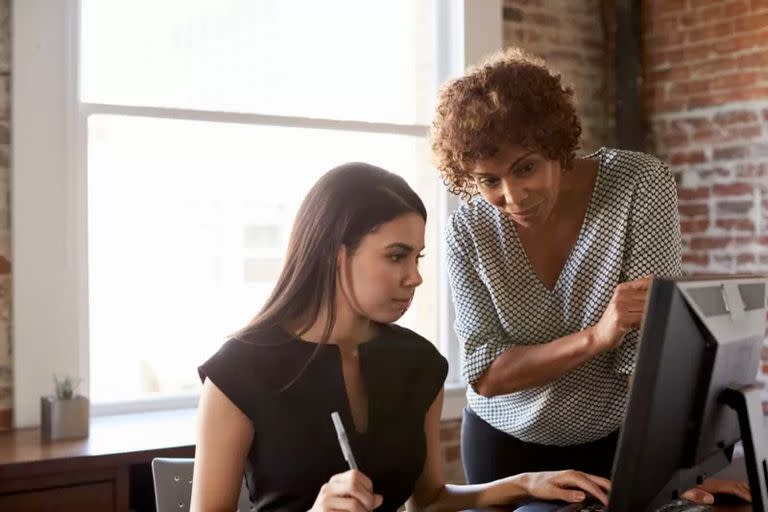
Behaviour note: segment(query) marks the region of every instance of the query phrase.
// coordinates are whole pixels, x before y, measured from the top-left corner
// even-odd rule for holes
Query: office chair
[[[189,511],[190,505],[194,458],[154,458],[151,463],[155,496],[155,500],[157,512],[180,512]],[[250,501],[249,494],[243,478],[238,504],[237,512],[251,512],[255,510],[255,506]]]

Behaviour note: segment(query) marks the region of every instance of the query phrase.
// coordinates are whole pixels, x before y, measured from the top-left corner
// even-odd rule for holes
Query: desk
[[[740,505],[714,505],[712,508],[713,512],[752,512],[752,507],[748,504],[742,504]],[[513,512],[516,507],[493,507],[489,508],[485,508],[468,511],[465,512]]]
[[[128,512],[134,502],[153,498],[149,464],[154,457],[194,457],[195,410],[181,410],[91,418],[89,438],[80,440],[43,442],[39,428],[23,429],[0,433],[0,510],[7,512],[21,510],[25,512],[48,511],[56,504],[55,510],[64,512],[75,511],[103,511]]]

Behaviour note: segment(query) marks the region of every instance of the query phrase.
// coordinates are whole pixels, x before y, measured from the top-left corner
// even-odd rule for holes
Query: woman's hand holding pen
[[[610,302],[598,323],[592,327],[594,338],[600,352],[615,349],[620,343],[624,335],[630,331],[639,327],[645,310],[645,304],[652,277],[650,276],[619,284],[616,288]]]
[[[375,509],[382,504],[383,500],[381,495],[373,493],[373,488],[371,480],[358,470],[349,470],[349,471],[332,476],[330,480],[322,486],[315,502],[310,512],[342,511],[355,512],[367,512]]]

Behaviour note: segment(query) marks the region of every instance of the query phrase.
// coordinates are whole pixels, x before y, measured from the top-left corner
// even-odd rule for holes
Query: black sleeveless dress
[[[410,330],[394,325],[383,326],[377,337],[359,346],[360,370],[368,397],[368,427],[365,433],[355,431],[344,383],[339,350],[336,345],[321,345],[300,340],[277,328],[259,330],[242,339],[232,339],[198,369],[201,379],[209,378],[253,423],[255,433],[246,464],[246,478],[253,503],[258,511],[306,511],[313,505],[320,488],[333,475],[349,469],[341,451],[330,414],[337,410],[345,427],[359,469],[373,481],[374,491],[385,498],[378,511],[396,511],[409,497],[425,464],[426,446],[424,423],[426,412],[442,388],[448,369],[447,361],[430,342]],[[281,391],[302,369],[315,350],[315,357],[298,379],[287,390]]]

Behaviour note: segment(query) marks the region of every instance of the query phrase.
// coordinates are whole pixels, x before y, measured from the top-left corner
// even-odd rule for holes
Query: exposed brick
[[[698,20],[695,12],[690,10],[680,14],[678,20],[679,18],[679,25],[686,28],[695,26]]]
[[[516,21],[518,22],[523,20],[523,12],[519,8],[511,7],[506,7],[506,5],[503,9],[503,21]]]
[[[688,164],[698,164],[702,163],[706,161],[706,157],[703,151],[699,150],[684,152],[677,152],[673,153],[670,159],[670,163],[675,166],[679,165]]]
[[[762,68],[768,65],[768,54],[764,51],[754,53],[739,55],[734,58],[728,59],[737,64],[739,69],[758,68]]]
[[[724,202],[718,202],[716,206],[718,214],[746,214],[750,212],[754,206],[754,203],[751,201],[726,201]]]
[[[688,135],[682,134],[677,134],[673,135],[669,135],[665,136],[661,139],[664,144],[669,148],[679,148],[687,146],[690,144],[691,139]]]
[[[534,7],[543,7],[546,0],[504,0],[504,6],[513,6]]]
[[[734,93],[743,94],[742,89],[748,88],[757,84],[760,74],[754,71],[739,71],[739,72],[716,76],[710,79],[710,88],[714,91],[720,89],[735,90]]]
[[[711,46],[708,44],[701,44],[696,46],[687,46],[683,48],[682,53],[682,58],[684,61],[689,63],[697,61],[703,60],[710,57],[712,50]],[[731,41],[729,39],[725,41]]]
[[[694,28],[688,32],[688,41],[695,44],[704,41],[708,41],[719,38],[728,37],[734,32],[734,25],[733,21],[725,21],[723,22],[709,25],[699,28]]]
[[[709,255],[705,253],[684,253],[682,257],[683,264],[689,265],[693,264],[696,265],[705,266],[709,265],[710,261]]]
[[[733,147],[717,148],[713,150],[713,160],[730,160],[741,159],[746,158],[749,154],[749,148],[746,146],[731,146]]]
[[[669,91],[670,96],[685,96],[701,94],[709,91],[710,87],[710,80],[692,80],[690,81],[685,81],[673,83]]]
[[[709,219],[696,219],[694,220],[681,220],[680,225],[682,234],[702,233],[706,231],[709,227]]]
[[[684,119],[677,119],[670,122],[670,128],[680,130],[686,133],[692,130],[697,130],[709,127],[711,126],[711,121],[702,117],[691,117]]]
[[[724,4],[724,17],[732,17],[742,15],[748,11],[749,7],[749,2],[746,0],[739,0]]]
[[[730,128],[727,132],[727,137],[737,139],[737,138],[746,139],[750,139],[764,135],[762,126],[758,125],[751,125],[749,126],[741,126]]]
[[[713,121],[721,125],[742,124],[754,122],[758,120],[758,116],[756,112],[751,110],[742,110],[738,111],[731,111],[719,113],[715,115]]]
[[[702,7],[696,8],[697,25],[703,25],[709,23],[716,23],[724,19],[725,10],[723,5],[719,3],[714,4],[710,4]]]
[[[727,237],[695,237],[690,240],[690,247],[695,250],[720,249],[727,247],[731,244],[731,239]]]
[[[719,140],[722,132],[712,128],[707,129],[695,132],[693,136],[693,140],[700,143],[707,143],[711,142],[715,140]]]
[[[720,196],[729,196],[750,195],[754,193],[754,186],[747,183],[732,183],[728,184],[717,184],[713,185],[713,194]]]
[[[764,142],[760,142],[758,143],[754,143],[750,144],[751,151],[753,156],[758,157],[768,157],[768,143]]]
[[[651,4],[663,13],[679,11],[683,10],[686,6],[687,0],[665,0],[659,1],[657,0]]]
[[[651,56],[649,64],[658,66],[665,65],[674,65],[679,62],[683,61],[683,49],[675,49],[673,50],[665,50],[655,51]]]
[[[768,164],[762,163],[763,164],[751,163],[747,163],[736,166],[734,176],[738,178],[749,178],[764,177],[768,176]]]
[[[756,244],[768,246],[768,235],[762,236],[753,236],[740,236],[732,238],[736,246],[752,246]]]
[[[727,219],[717,219],[716,224],[718,228],[727,230],[746,231],[754,231],[755,227],[754,223],[749,219],[744,218],[734,219],[729,218]]]
[[[678,188],[678,199],[683,200],[706,199],[710,197],[710,187],[698,187],[696,188]]]
[[[696,63],[695,63],[690,66],[691,70],[690,74],[691,78],[708,78],[713,75],[733,71],[737,69],[737,62],[734,58],[730,57],[712,58]]]
[[[763,30],[768,24],[768,13],[752,13],[751,15],[739,18],[734,21],[734,32],[747,32]]]
[[[675,30],[661,33],[652,34],[647,37],[647,41],[649,45],[653,45],[654,48],[659,49],[666,49],[680,46],[687,41],[687,34],[684,32]]]
[[[547,27],[552,27],[557,28],[561,26],[561,20],[557,17],[553,15],[542,13],[527,13],[524,15],[526,21],[536,25]]]
[[[460,434],[460,424],[454,425],[443,423],[442,427],[441,425],[440,438],[441,442],[455,442],[459,440]]]
[[[703,203],[688,203],[684,204],[680,204],[678,208],[679,208],[679,214],[683,217],[707,216],[709,212],[709,208],[707,204]]]
[[[753,45],[752,44],[753,36],[749,35],[735,35],[729,38],[715,41],[711,44],[710,50],[723,55],[751,49]],[[735,30],[737,34],[745,31],[735,26]]]
[[[662,69],[655,70],[651,72],[651,80],[656,83],[663,82],[667,83],[687,80],[691,75],[691,68],[684,66],[675,66]]]
[[[454,445],[452,446],[448,446],[444,447],[444,457],[446,461],[454,461],[459,460],[460,456],[460,450],[459,446]]]
[[[756,262],[756,258],[754,254],[746,253],[736,255],[736,263],[740,265],[754,264]]]

